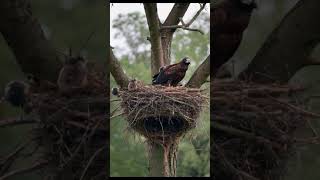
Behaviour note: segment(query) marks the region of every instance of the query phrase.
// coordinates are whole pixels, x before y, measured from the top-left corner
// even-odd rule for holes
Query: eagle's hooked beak
[[[185,64],[189,65],[190,63],[190,59],[189,58],[185,58],[184,60],[184,64]]]

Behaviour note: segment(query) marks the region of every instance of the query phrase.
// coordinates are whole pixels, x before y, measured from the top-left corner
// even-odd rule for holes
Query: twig
[[[191,28],[181,25],[173,25],[171,26],[161,26],[161,29],[175,29],[180,28],[186,30],[192,31],[196,31],[202,34],[203,36],[204,32],[203,31],[199,29]]]
[[[5,180],[12,177],[13,176],[24,174],[40,168],[44,168],[42,167],[48,164],[47,160],[42,162],[34,163],[32,166],[28,167],[15,170],[12,171],[0,177],[0,180]]]
[[[103,146],[103,147],[97,150],[92,156],[89,160],[83,172],[82,173],[82,174],[80,178],[80,180],[82,180],[84,177],[89,167],[92,163],[94,159],[100,152],[106,148],[106,146]]]
[[[5,127],[13,125],[13,126],[15,125],[28,124],[36,123],[40,122],[34,119],[18,119],[20,118],[15,119],[11,118],[13,119],[1,120],[0,121],[0,127]]]

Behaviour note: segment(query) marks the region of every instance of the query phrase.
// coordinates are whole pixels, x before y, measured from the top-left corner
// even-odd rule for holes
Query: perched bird
[[[250,20],[253,9],[257,8],[257,5],[254,0],[224,0],[224,1],[214,6],[210,9],[211,13],[210,24],[210,28],[213,34],[213,42],[212,46],[213,52],[213,60],[211,64],[211,72],[213,73],[214,77],[222,65],[226,63],[234,54],[238,48],[241,42],[244,30],[247,28]]]
[[[187,57],[185,57],[178,63],[166,66],[161,67],[158,73],[153,76],[152,84],[154,85],[158,84],[172,86],[177,86],[179,82],[183,79],[190,63],[190,59]]]
[[[8,102],[13,106],[17,107],[21,107],[21,108],[25,105],[27,101],[27,97],[29,93],[29,88],[30,86],[28,84],[21,81],[12,81],[8,83],[5,88],[5,94],[3,100],[7,101]]]
[[[87,67],[87,62],[84,58],[80,57],[71,57],[66,60],[61,70],[60,71],[57,84],[58,84],[59,90],[63,93],[72,93],[80,89],[82,89],[86,86],[88,82],[87,77],[88,72]]]

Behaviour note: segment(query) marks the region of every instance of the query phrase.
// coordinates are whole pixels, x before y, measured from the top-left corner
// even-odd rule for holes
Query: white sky
[[[113,3],[113,5],[110,5],[110,45],[113,46],[115,41],[114,36],[116,32],[115,31],[112,27],[113,25],[113,21],[118,15],[119,14],[126,14],[132,12],[136,12],[136,11],[140,12],[144,14],[144,8],[142,3]],[[160,19],[162,23],[168,15],[172,8],[174,4],[175,3],[157,3],[158,11],[158,15]],[[183,19],[185,21],[183,22],[188,22],[195,14],[199,9],[200,7],[199,3],[190,3],[190,5]],[[124,40],[121,40],[117,39],[117,46],[125,46],[124,44]],[[209,13],[210,7],[209,9],[209,4],[207,4],[205,9],[203,10]]]

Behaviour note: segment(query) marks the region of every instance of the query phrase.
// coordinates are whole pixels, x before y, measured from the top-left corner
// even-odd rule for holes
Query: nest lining
[[[247,179],[275,180],[281,179],[285,172],[286,168],[286,163],[289,157],[294,154],[297,141],[295,134],[296,130],[300,128],[306,127],[306,118],[315,115],[302,109],[303,104],[296,99],[294,95],[304,89],[299,86],[294,86],[274,84],[257,84],[245,82],[216,80],[212,83],[211,90],[211,99],[214,105],[211,111],[211,123],[214,129],[213,134],[213,148],[211,156],[213,162],[211,168],[215,179],[228,179],[232,180]]]
[[[183,86],[173,87],[144,85],[140,83],[134,90],[122,90],[118,93],[121,98],[121,106],[130,128],[150,139],[159,139],[168,138],[176,136],[180,136],[197,125],[198,117],[202,109],[206,105],[207,97],[199,90],[201,89],[181,87]]]

